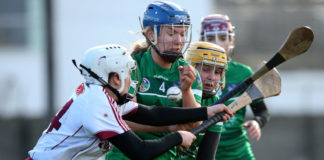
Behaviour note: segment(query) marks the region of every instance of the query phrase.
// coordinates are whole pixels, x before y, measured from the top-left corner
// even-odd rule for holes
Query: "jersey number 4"
[[[165,90],[165,82],[163,82],[160,87],[159,90],[163,92],[165,92],[166,88]]]
[[[46,132],[46,133],[51,132],[54,127],[57,131],[60,128],[61,124],[59,121],[59,120],[65,113],[69,108],[71,105],[73,101],[72,99],[68,101],[56,116],[53,118],[51,123],[47,131]]]

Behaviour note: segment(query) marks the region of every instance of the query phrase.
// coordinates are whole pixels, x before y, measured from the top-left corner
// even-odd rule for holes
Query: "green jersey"
[[[246,106],[235,113],[234,116],[223,124],[222,132],[219,145],[216,154],[216,159],[226,160],[243,159],[255,159],[254,158],[246,132],[243,126],[246,110]],[[247,78],[253,74],[252,69],[248,66],[241,64],[237,62],[229,61],[228,66],[226,73],[226,86],[222,91],[221,95],[223,95],[230,91]],[[225,105],[228,105],[242,94],[239,94],[225,102]]]
[[[202,133],[200,133],[196,136],[197,138],[192,144],[189,149],[184,152],[183,152],[179,150],[178,151],[176,159],[179,160],[195,160],[198,150],[198,148],[205,134],[203,131]],[[220,97],[216,95],[210,98],[202,99],[201,105],[203,106],[201,107],[206,107],[211,105],[216,102],[219,98]],[[221,133],[222,127],[223,122],[219,122],[207,129],[207,130],[212,132]]]
[[[137,102],[143,104],[151,106],[163,106],[167,107],[169,106],[178,107],[182,107],[182,99],[176,102],[173,102],[168,99],[166,94],[168,89],[171,87],[176,86],[180,87],[179,81],[180,73],[178,67],[188,65],[188,63],[181,58],[172,64],[171,69],[163,68],[154,62],[151,55],[150,51],[134,55],[133,58],[137,63],[138,69],[132,75],[132,79],[139,81],[139,86],[136,94]],[[191,87],[193,94],[195,98],[196,102],[201,103],[202,85],[199,73],[196,69],[197,77]],[[156,139],[161,137],[169,133],[171,133],[167,131],[163,132],[137,132],[136,134],[142,139]],[[119,151],[114,147],[112,151],[108,155],[109,160],[116,158],[117,159],[128,159]],[[176,155],[176,149],[175,147],[164,154],[156,159],[173,159]],[[129,89],[134,91],[134,88]]]

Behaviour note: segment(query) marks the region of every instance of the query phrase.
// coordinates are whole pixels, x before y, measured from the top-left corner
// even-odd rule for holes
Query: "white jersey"
[[[109,142],[105,139],[124,133],[130,129],[121,116],[128,114],[131,114],[137,111],[138,104],[134,102],[128,102],[128,103],[118,107],[116,102],[111,98],[103,87],[96,85],[91,85],[81,84],[73,95],[70,101],[68,101],[62,109],[56,115],[47,129],[42,134],[36,145],[29,153],[30,157],[35,160],[49,160],[53,159],[58,160],[83,159],[94,159],[98,158],[109,150]]]

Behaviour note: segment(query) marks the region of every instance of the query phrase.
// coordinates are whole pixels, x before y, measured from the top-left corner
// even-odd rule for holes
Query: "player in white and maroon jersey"
[[[56,159],[62,160],[69,159],[97,159],[109,150],[110,144],[114,145],[126,155],[132,159],[151,159],[161,154],[176,145],[181,145],[187,149],[195,139],[194,135],[186,131],[180,131],[171,133],[159,139],[153,140],[142,140],[132,132],[123,119],[149,125],[165,125],[190,122],[205,120],[217,113],[223,111],[229,113],[222,117],[224,121],[229,119],[232,115],[224,105],[216,105],[211,107],[186,109],[167,107],[151,107],[138,104],[129,100],[131,96],[128,93],[131,82],[130,77],[130,72],[136,68],[136,64],[125,48],[119,45],[102,45],[90,49],[86,52],[80,65],[81,74],[85,77],[86,82],[81,84],[73,94],[72,97],[56,115],[47,129],[42,134],[35,147],[29,153],[29,159],[47,159],[45,160]]]

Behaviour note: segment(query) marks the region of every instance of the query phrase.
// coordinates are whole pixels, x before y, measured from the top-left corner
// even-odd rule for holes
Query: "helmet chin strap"
[[[176,61],[181,57],[182,57],[182,56],[181,52],[166,51],[162,53],[159,50],[148,38],[145,34],[144,32],[142,33],[143,35],[146,39],[149,44],[162,59],[167,62],[172,63]]]
[[[203,90],[202,98],[204,99],[214,97],[212,96],[216,95],[217,92],[215,90],[211,91],[207,91]]]
[[[91,76],[97,80],[103,85],[101,86],[108,88],[110,90],[117,96],[118,99],[119,100],[115,102],[119,105],[120,105],[124,104],[131,100],[134,96],[131,94],[127,93],[122,96],[120,94],[118,90],[114,88],[110,85],[109,84],[90,69],[86,67],[81,64],[80,63],[80,67],[86,70],[90,75]],[[77,67],[76,62],[73,58],[72,62],[75,66],[80,72],[82,75],[82,71],[81,69]]]

